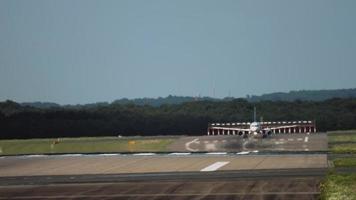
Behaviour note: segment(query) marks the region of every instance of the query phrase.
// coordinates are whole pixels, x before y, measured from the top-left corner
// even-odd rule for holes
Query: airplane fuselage
[[[261,124],[258,122],[252,122],[250,125],[250,134],[253,133],[251,134],[256,135],[260,133],[261,133]]]

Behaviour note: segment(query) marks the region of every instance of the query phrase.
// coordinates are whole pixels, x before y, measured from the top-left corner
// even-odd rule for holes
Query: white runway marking
[[[230,162],[215,162],[215,163],[208,166],[200,170],[200,171],[204,172],[209,171],[215,171],[220,168],[229,163]]]
[[[190,146],[192,143],[196,143],[199,144],[201,142],[197,140],[199,139],[197,138],[193,140],[189,142],[188,142],[185,144],[186,150],[191,151],[197,151],[200,149],[196,149],[190,148]]]
[[[294,141],[294,139],[292,138],[288,138],[288,141]]]
[[[226,152],[209,152],[211,153],[206,153],[206,155],[225,155],[228,153]]]
[[[36,154],[34,155],[25,155],[24,157],[30,158],[35,157],[45,157],[48,155],[39,155],[41,154],[37,155]]]
[[[306,136],[304,140],[304,142],[308,142],[308,136]]]
[[[282,138],[278,140],[283,141],[285,140]]]
[[[154,153],[137,153],[132,155],[139,156],[148,156],[157,155]]]
[[[212,141],[215,143],[216,143],[219,141],[217,140]]]
[[[283,144],[284,144],[284,142],[280,142],[276,141],[275,143],[276,145]]]
[[[298,141],[302,141],[304,139],[302,138],[297,138]]]
[[[182,153],[176,152],[178,153],[171,153],[168,155],[190,155],[192,153]]]
[[[59,155],[57,156],[70,157],[76,157],[85,155],[83,154],[62,154],[64,155]]]
[[[119,154],[99,154],[99,156],[117,156],[121,154]],[[94,153],[94,155],[95,155],[95,154]]]
[[[236,153],[238,155],[245,155],[251,153],[248,151],[245,151]]]

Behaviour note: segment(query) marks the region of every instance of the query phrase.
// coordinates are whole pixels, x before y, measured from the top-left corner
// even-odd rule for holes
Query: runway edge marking
[[[229,161],[226,161],[222,162],[216,162],[200,170],[202,172],[215,171],[220,168],[228,164],[229,163],[230,163]]]

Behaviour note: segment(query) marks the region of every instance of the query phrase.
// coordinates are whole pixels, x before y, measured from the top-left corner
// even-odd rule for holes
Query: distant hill
[[[250,102],[269,101],[293,101],[297,100],[306,101],[322,101],[335,98],[356,98],[356,88],[351,89],[345,89],[323,90],[305,90],[285,92],[280,92],[265,94],[259,96],[255,95],[248,95],[245,99]],[[175,105],[184,103],[188,102],[205,101],[211,101],[215,102],[226,101],[231,101],[237,98],[229,97],[224,98],[200,97],[178,96],[170,95],[166,97],[150,98],[140,98],[130,99],[124,98],[113,101],[111,104],[117,105],[125,105],[130,104],[142,106],[147,105],[158,107],[162,105]],[[46,102],[30,102],[26,103],[21,103],[22,106],[29,106],[42,109],[63,107],[68,108],[76,108],[106,106],[110,105],[110,102],[101,102],[89,104],[79,105],[66,105],[62,106],[56,103]]]
[[[345,89],[323,90],[306,90],[292,91],[284,93],[285,92],[280,92],[265,94],[259,96],[255,96],[253,95],[246,98],[249,102],[264,101],[268,100],[271,101],[293,101],[297,100],[308,101],[323,101],[328,99],[337,98],[355,98],[356,96],[356,88],[352,88],[354,89]]]
[[[56,103],[48,102],[25,102],[20,104],[24,106],[29,106],[37,108],[44,108],[42,109],[50,108],[58,107],[62,106]]]
[[[199,97],[179,96],[175,96],[169,95],[169,96],[162,98],[164,97],[154,98],[143,98],[129,99],[125,98],[113,101],[112,104],[119,104],[123,105],[127,104],[144,105],[148,105],[157,107],[166,104],[170,104],[168,105],[175,104],[179,104],[187,102],[200,101],[220,101],[223,99],[217,99],[209,97]]]

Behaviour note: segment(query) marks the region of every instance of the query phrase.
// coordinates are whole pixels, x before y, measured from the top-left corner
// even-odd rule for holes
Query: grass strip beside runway
[[[356,157],[352,158],[338,158],[334,160],[333,160],[335,167],[356,167]]]
[[[85,138],[72,138],[50,139],[35,139],[13,140],[0,140],[0,155],[32,154],[68,153],[82,153],[105,152],[151,152],[166,151],[168,145],[172,143],[177,138],[173,137],[158,137],[154,138],[150,137],[132,137],[128,138],[106,137],[87,137]]]
[[[332,174],[327,175],[326,179],[322,182],[320,186],[321,192],[321,199],[325,200],[330,199],[341,200],[356,200],[356,174],[336,174],[330,173]]]
[[[336,131],[328,132],[328,140],[329,148],[332,152],[333,153],[356,153],[356,130],[347,130],[345,131]]]

